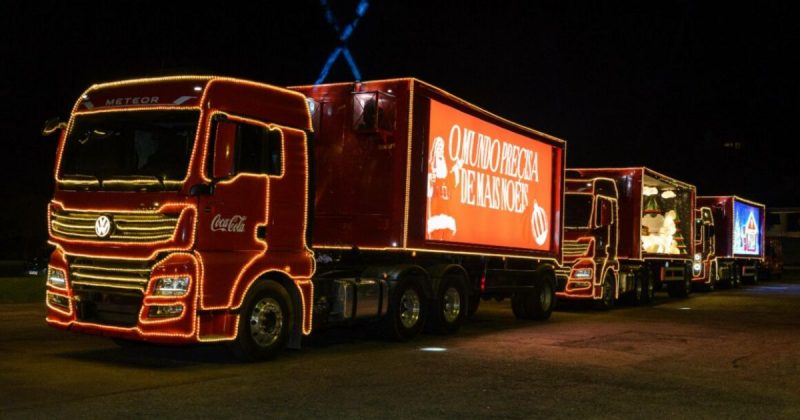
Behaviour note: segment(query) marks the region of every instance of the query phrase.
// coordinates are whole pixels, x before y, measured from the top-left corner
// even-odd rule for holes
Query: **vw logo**
[[[104,215],[97,218],[95,222],[95,231],[96,235],[100,238],[106,238],[111,234],[113,226],[111,219],[107,216]]]

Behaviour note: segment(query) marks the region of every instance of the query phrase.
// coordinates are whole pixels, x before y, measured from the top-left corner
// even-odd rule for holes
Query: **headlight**
[[[58,288],[62,288],[62,289],[66,287],[66,273],[62,270],[49,267],[48,271],[47,284],[54,287]]]
[[[180,296],[186,294],[190,283],[190,276],[179,276],[177,277],[166,277],[158,279],[156,285],[154,292],[154,295],[159,296]]]
[[[699,274],[700,273],[702,269],[702,265],[699,263],[694,263],[693,266],[693,270],[695,274]]]
[[[578,268],[573,271],[573,278],[582,279],[589,279],[593,277],[593,269],[591,268]]]
[[[698,262],[701,260],[702,256],[700,253],[696,253],[694,256],[694,260]]]

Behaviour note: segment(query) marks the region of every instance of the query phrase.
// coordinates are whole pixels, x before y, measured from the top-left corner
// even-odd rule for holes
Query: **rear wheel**
[[[467,315],[468,318],[472,318],[477,311],[480,305],[481,298],[479,291],[473,290],[469,298],[469,305]]]
[[[384,330],[387,337],[394,340],[403,341],[409,340],[418,334],[422,328],[424,323],[427,310],[427,303],[421,285],[416,281],[411,278],[404,278],[399,281],[395,287],[390,298],[388,312],[385,319]]]
[[[752,279],[751,277],[752,284],[758,284],[760,280],[759,272],[758,269],[756,269],[753,274]]]
[[[267,360],[273,359],[282,351],[286,344],[294,321],[290,297],[284,288],[275,281],[259,282],[253,286],[246,297],[241,309],[237,338],[231,345],[234,354],[241,359],[248,361]]]
[[[455,274],[451,274],[443,277],[439,290],[436,295],[436,304],[431,314],[431,322],[434,332],[444,334],[451,334],[458,331],[466,315],[465,311],[467,302],[464,282],[462,276]]]
[[[689,296],[692,291],[691,272],[691,268],[685,266],[684,271],[684,280],[680,282],[670,282],[668,285],[668,293],[670,297],[684,298]]]
[[[733,265],[732,268],[733,272],[732,273],[730,283],[731,281],[731,287],[733,288],[737,288],[741,287],[742,281],[742,277],[741,268],[737,265]]]
[[[641,277],[638,276],[634,278],[634,285],[633,290],[628,293],[628,297],[625,302],[634,305],[639,305],[644,303],[645,295],[645,286]]]
[[[654,282],[649,269],[645,267],[639,270],[639,275],[641,279],[643,293],[642,300],[642,304],[648,304],[653,302],[655,298],[655,289]]]
[[[514,314],[518,319],[527,320],[545,320],[549,318],[555,305],[555,295],[553,286],[550,278],[546,277],[537,281],[532,292],[517,292],[512,297],[512,310]]]

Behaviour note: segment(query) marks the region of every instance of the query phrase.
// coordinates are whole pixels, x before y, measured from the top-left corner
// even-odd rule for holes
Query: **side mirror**
[[[57,117],[49,119],[45,122],[44,127],[42,131],[42,136],[47,136],[51,135],[60,130],[63,130],[68,125]]]
[[[214,156],[212,175],[214,179],[228,178],[234,175],[235,168],[234,166],[235,144],[237,123],[222,120],[217,122],[216,127],[213,158]]]

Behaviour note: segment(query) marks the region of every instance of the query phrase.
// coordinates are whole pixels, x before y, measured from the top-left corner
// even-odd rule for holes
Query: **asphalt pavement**
[[[368,328],[328,330],[307,341],[302,350],[285,352],[277,361],[245,365],[232,358],[223,345],[180,347],[143,347],[121,348],[104,338],[52,330],[44,324],[44,304],[0,304],[0,418],[214,418],[229,417],[262,418],[662,418],[800,418],[800,276],[795,275],[739,289],[693,294],[689,299],[671,300],[660,292],[656,304],[645,307],[619,307],[604,313],[580,306],[557,310],[548,322],[515,321],[508,302],[483,302],[478,314],[454,336],[423,335],[408,343],[388,342],[374,336]]]

